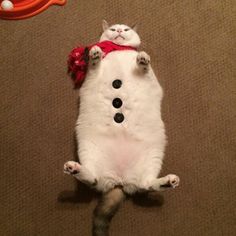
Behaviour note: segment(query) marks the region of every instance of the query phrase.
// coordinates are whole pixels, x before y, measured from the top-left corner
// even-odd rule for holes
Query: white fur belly
[[[96,154],[96,158],[95,156],[92,161],[97,161],[100,171],[102,171],[104,175],[114,175],[120,178],[124,178],[127,172],[139,161],[142,156],[142,150],[141,143],[123,135],[119,135],[111,138],[110,136],[106,137],[103,136],[97,139],[96,142],[99,146],[99,150]]]
[[[123,178],[136,167],[138,162],[143,165],[155,156],[162,158],[162,154],[164,150],[165,140],[164,128],[160,112],[160,104],[162,96],[162,91],[152,70],[144,76],[135,72],[137,52],[133,51],[127,52],[114,52],[110,54],[102,60],[99,70],[94,74],[88,75],[80,93],[80,114],[78,120],[76,129],[79,143],[79,157],[82,164],[86,164],[88,169],[91,167],[93,172],[114,175],[114,178]],[[116,109],[112,104],[113,98],[119,98],[122,102],[122,106]],[[114,119],[115,113],[123,113],[124,119],[121,123],[117,123]],[[116,89],[112,86],[112,82],[117,79],[121,80],[122,84],[120,88]]]

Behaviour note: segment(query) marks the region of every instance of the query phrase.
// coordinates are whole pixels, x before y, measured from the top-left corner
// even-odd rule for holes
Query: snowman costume
[[[160,191],[167,188],[173,188],[179,185],[179,177],[172,174],[158,178],[162,165],[166,141],[165,128],[161,116],[161,103],[163,95],[162,89],[150,65],[150,56],[146,53],[135,50],[141,44],[140,39],[135,29],[127,26],[118,24],[110,27],[104,21],[103,26],[104,31],[100,39],[100,43],[107,41],[122,47],[128,47],[124,50],[112,50],[108,53],[104,52],[99,45],[93,45],[88,51],[88,61],[87,68],[84,69],[85,74],[85,78],[78,77],[79,82],[75,80],[77,84],[81,86],[79,91],[80,99],[79,115],[76,124],[76,136],[78,143],[78,154],[80,163],[72,161],[66,162],[64,166],[64,172],[73,176],[82,182],[91,186],[101,192],[106,193],[117,187],[121,188],[124,193],[132,194],[138,191]]]

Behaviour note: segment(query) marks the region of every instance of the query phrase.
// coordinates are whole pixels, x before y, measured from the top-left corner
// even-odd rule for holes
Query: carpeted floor
[[[111,236],[158,236],[232,236],[236,234],[236,186],[236,119],[235,36],[235,18],[233,12],[236,7],[234,0],[204,0],[200,1],[188,0],[177,1],[171,0],[149,1],[132,0],[128,1],[76,1],[70,1],[63,7],[54,6],[41,14],[29,19],[20,21],[0,21],[1,131],[0,223],[0,235],[9,236],[69,236],[90,236],[92,213],[98,198],[93,192],[62,172],[64,161],[76,159],[75,151],[74,130],[78,107],[77,102],[79,91],[74,90],[66,72],[67,56],[71,49],[80,43],[87,44],[95,42],[101,33],[101,22],[103,18],[112,23],[141,23],[139,32],[143,41],[142,48],[151,55],[153,67],[158,74],[159,80],[165,92],[162,109],[168,137],[168,145],[162,174],[175,173],[181,177],[181,186],[174,191],[152,195],[147,198],[140,196],[127,200],[114,218],[111,225]]]

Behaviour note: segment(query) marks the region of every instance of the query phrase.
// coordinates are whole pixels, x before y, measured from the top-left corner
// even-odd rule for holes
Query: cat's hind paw
[[[142,51],[138,53],[137,58],[137,63],[140,68],[141,68],[145,71],[147,71],[149,67],[150,63],[150,57],[146,52]]]
[[[80,167],[81,167],[79,163],[73,161],[69,161],[65,163],[64,166],[64,173],[71,175],[74,175],[79,173],[80,169]]]
[[[176,188],[178,185],[179,187],[180,179],[177,175],[172,174],[168,174],[170,175],[167,175],[168,179],[167,183],[163,185],[160,186],[163,188]]]
[[[100,47],[96,46],[93,46],[89,52],[89,56],[91,64],[91,65],[95,66],[102,58],[102,55],[103,53]]]

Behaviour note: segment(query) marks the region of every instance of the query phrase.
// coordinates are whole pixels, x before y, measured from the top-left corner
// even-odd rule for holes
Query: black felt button
[[[118,80],[114,80],[112,84],[113,88],[117,89],[121,87],[122,83],[122,81],[117,79]]]
[[[123,122],[124,118],[124,115],[121,113],[116,113],[114,117],[114,121],[117,123],[119,123]]]
[[[121,107],[123,103],[121,99],[119,98],[115,98],[112,103],[115,108],[120,108]]]

